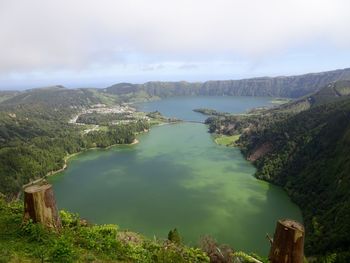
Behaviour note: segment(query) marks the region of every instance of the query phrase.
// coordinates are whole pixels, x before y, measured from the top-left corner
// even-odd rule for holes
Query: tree
[[[181,244],[182,242],[182,241],[177,229],[175,227],[174,229],[169,231],[168,236],[168,240],[172,242],[177,244]]]

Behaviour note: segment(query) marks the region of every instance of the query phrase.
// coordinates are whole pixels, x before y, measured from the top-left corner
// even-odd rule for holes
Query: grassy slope
[[[180,235],[172,233],[171,240],[156,239],[150,240],[137,233],[118,229],[117,225],[91,225],[74,214],[64,211],[60,211],[63,228],[58,232],[49,231],[40,225],[29,222],[23,222],[23,206],[18,202],[6,203],[0,196],[0,262],[30,262],[60,262],[64,263],[75,262],[102,262],[125,263],[135,262],[140,263],[196,263],[213,262],[239,262],[243,263],[256,262],[257,257],[263,263],[267,262],[267,258],[261,258],[256,255],[249,255],[242,252],[235,252],[226,245],[218,245],[211,237],[206,237],[201,245],[206,252],[199,248],[191,247],[182,244]]]
[[[239,139],[240,135],[230,135],[232,136],[224,135],[220,135],[218,136],[214,139],[217,144],[227,146],[232,145]]]
[[[16,91],[0,91],[0,103],[11,98],[15,96],[20,92]]]
[[[63,227],[59,233],[47,231],[39,225],[31,223],[22,224],[23,212],[23,206],[19,203],[6,204],[0,197],[0,262],[102,262],[208,262],[208,258],[201,249],[193,248],[163,240],[149,240],[136,233],[130,232],[120,231],[116,225],[87,225],[86,222],[82,221],[75,215],[62,211],[61,212]]]

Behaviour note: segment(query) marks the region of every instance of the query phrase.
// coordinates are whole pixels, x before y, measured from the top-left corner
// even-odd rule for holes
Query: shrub
[[[77,257],[76,256],[76,252],[74,249],[73,243],[71,239],[65,236],[61,236],[60,238],[54,240],[52,247],[50,251],[49,256],[51,262],[62,262],[67,263],[74,262]]]
[[[208,236],[204,236],[201,240],[200,242],[200,246],[203,251],[206,252],[210,259],[210,262],[215,263],[229,263],[233,262],[233,251],[229,246],[225,245],[218,245],[217,243],[212,237]]]
[[[29,241],[43,242],[47,241],[49,239],[49,235],[50,235],[47,229],[42,225],[37,223],[33,223],[32,219],[30,219],[22,225],[21,229],[21,233],[25,236],[29,237]]]
[[[61,220],[63,226],[69,226],[67,227],[78,226],[79,224],[79,220],[80,222],[79,216],[76,214],[70,213],[66,211],[62,210],[59,211]]]
[[[181,244],[182,241],[177,229],[175,227],[174,229],[169,231],[168,236],[168,240],[177,244]]]
[[[80,227],[78,234],[78,242],[80,246],[88,249],[92,249],[98,252],[103,252],[110,253],[115,252],[119,245],[116,239],[117,229],[117,225],[95,225],[97,226],[85,227]]]

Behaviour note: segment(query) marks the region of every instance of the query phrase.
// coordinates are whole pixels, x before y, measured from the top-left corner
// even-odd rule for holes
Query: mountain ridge
[[[220,96],[224,95],[231,96],[260,96],[283,97],[297,98],[315,92],[331,82],[342,80],[350,80],[350,68],[314,73],[309,73],[301,75],[270,77],[260,77],[235,80],[211,80],[203,82],[188,82],[184,81],[174,82],[170,82],[152,81],[141,84],[123,83],[118,83],[101,90],[103,92],[118,95],[135,94],[143,92],[150,96],[156,96],[161,97],[199,95]]]
[[[346,68],[328,71],[302,74],[298,75],[269,77],[269,76],[262,77],[246,78],[234,80],[210,80],[203,82],[173,81],[150,81],[140,84],[136,84],[125,82],[117,83],[108,87],[99,89],[93,88],[81,88],[71,89],[58,85],[28,89],[23,91],[11,90],[4,90],[0,91],[0,103],[4,102],[18,95],[41,91],[45,92],[59,90],[74,91],[91,91],[106,95],[117,95],[120,101],[128,102],[132,102],[136,100],[147,100],[157,98],[163,98],[175,96],[256,96],[279,97],[298,98],[316,92],[326,85],[333,82],[344,80],[350,80],[350,68]]]

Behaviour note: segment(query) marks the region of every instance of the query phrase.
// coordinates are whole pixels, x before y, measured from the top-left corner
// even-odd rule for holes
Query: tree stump
[[[29,186],[24,189],[24,220],[27,221],[31,219],[36,223],[40,223],[47,227],[57,229],[61,228],[61,221],[58,213],[51,183],[42,185],[33,185]]]
[[[288,219],[278,220],[276,227],[274,236],[270,251],[269,256],[270,263],[303,263],[304,257],[304,229],[303,225],[293,220]]]

